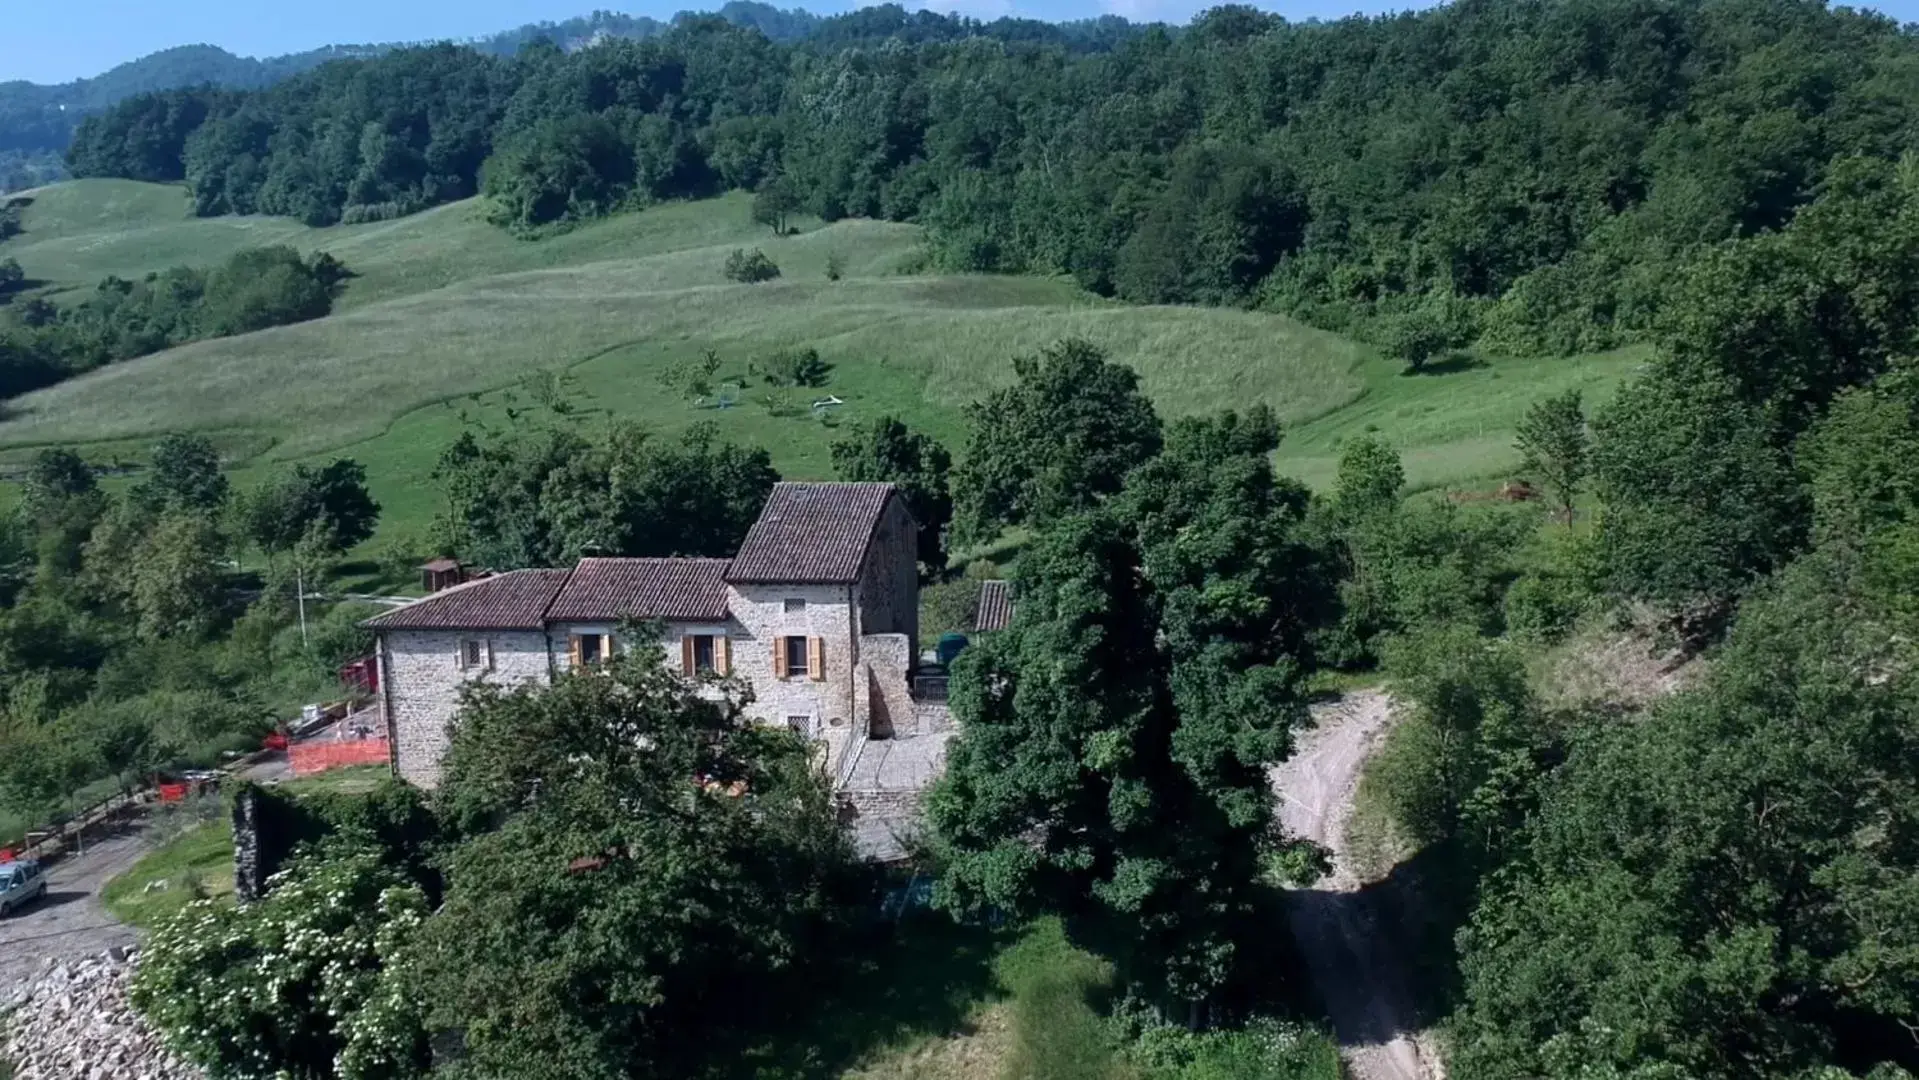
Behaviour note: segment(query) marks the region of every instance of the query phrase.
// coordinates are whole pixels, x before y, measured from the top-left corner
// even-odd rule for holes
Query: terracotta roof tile
[[[726,577],[730,581],[746,583],[849,583],[857,580],[871,537],[895,489],[892,484],[868,482],[824,483],[780,482],[776,486],[754,527],[749,531]]]
[[[705,558],[583,558],[547,610],[548,621],[611,621],[626,617],[687,621],[718,621],[727,618],[727,594],[725,575],[730,560]]]
[[[561,569],[528,569],[513,571],[461,584],[365,621],[362,626],[378,630],[437,629],[542,629],[546,610],[572,571]]]
[[[975,621],[975,630],[983,632],[1004,629],[1011,623],[1013,610],[1009,582],[1002,580],[989,580],[981,582]]]

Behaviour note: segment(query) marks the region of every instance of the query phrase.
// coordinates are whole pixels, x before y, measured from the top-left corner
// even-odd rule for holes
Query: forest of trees
[[[499,223],[528,233],[660,199],[779,184],[795,207],[828,219],[858,215],[924,222],[937,263],[952,269],[1067,273],[1092,290],[1136,301],[1256,304],[1426,352],[1478,340],[1500,350],[1574,353],[1648,336],[1684,263],[1704,247],[1784,225],[1847,156],[1897,157],[1919,128],[1919,52],[1911,34],[1887,17],[1793,0],[1556,3],[1471,0],[1416,14],[1297,25],[1244,8],[1218,8],[1179,30],[1112,20],[1059,26],[1010,19],[988,24],[883,6],[820,21],[788,44],[721,17],[686,17],[646,40],[609,40],[570,53],[536,38],[510,57],[446,45],[327,65],[259,92],[179,91],[132,99],[82,125],[70,157],[75,174],[184,179],[200,214],[270,212],[322,223],[382,218],[486,191]]]
[[[316,608],[308,634],[296,624],[294,581],[303,572],[309,582],[349,548],[370,536],[379,514],[358,463],[343,458],[317,469],[299,465],[251,490],[234,490],[213,443],[195,436],[169,436],[154,445],[137,477],[117,492],[102,486],[99,469],[69,449],[39,451],[25,471],[23,499],[0,520],[0,830],[12,834],[61,810],[83,789],[144,783],[155,770],[218,764],[222,751],[252,748],[274,723],[331,686],[339,664],[363,654],[370,642],[354,621],[368,614],[349,605],[324,614]],[[243,572],[233,558],[255,553],[265,558]]]
[[[0,398],[9,398],[109,364],[201,339],[234,335],[325,316],[349,272],[343,264],[324,252],[305,257],[288,246],[242,250],[211,270],[180,266],[133,281],[110,276],[76,303],[58,304],[46,298],[10,296],[28,284],[17,262],[0,259]]]

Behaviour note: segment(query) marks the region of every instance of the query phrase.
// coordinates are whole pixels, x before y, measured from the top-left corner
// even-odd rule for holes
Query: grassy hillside
[[[35,280],[83,286],[111,273],[129,277],[178,263],[209,264],[243,247],[272,242],[332,251],[357,272],[333,317],[189,346],[124,363],[19,399],[0,427],[0,450],[77,442],[111,458],[171,429],[209,432],[251,473],[294,460],[346,452],[367,464],[389,533],[421,529],[436,509],[427,475],[439,450],[468,423],[499,425],[534,409],[518,381],[541,369],[565,372],[584,425],[622,416],[666,432],[711,419],[732,437],[767,446],[786,475],[826,476],[833,428],[891,411],[957,445],[963,405],[1011,378],[1011,357],[1066,335],[1086,336],[1136,368],[1154,399],[1171,417],[1266,401],[1292,426],[1281,467],[1318,485],[1329,479],[1341,439],[1373,430],[1403,448],[1415,484],[1460,483],[1511,467],[1510,430],[1519,412],[1538,394],[1575,384],[1602,392],[1637,360],[1623,353],[1572,361],[1495,361],[1471,370],[1406,377],[1366,347],[1276,316],[1228,310],[1121,306],[1049,279],[900,274],[917,260],[917,229],[873,221],[803,222],[801,234],[778,239],[751,223],[744,196],[654,208],[537,242],[516,240],[480,220],[476,203],[458,203],[398,221],[319,230],[268,218],[190,219],[178,189],[116,181],[81,181],[36,191],[24,234],[7,245]],[[791,414],[778,415],[744,373],[749,359],[778,347],[813,346],[835,367],[825,390],[797,395]],[[722,375],[740,385],[731,408],[694,405],[661,384],[668,366],[710,348],[726,359]],[[753,286],[728,283],[719,270],[727,251],[761,246],[785,271],[779,281]],[[821,416],[805,406],[829,392],[845,402]],[[829,257],[842,263],[843,280],[827,279]]]

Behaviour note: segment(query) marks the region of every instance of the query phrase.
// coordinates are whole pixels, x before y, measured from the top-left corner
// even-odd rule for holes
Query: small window
[[[809,674],[809,659],[808,638],[801,636],[789,636],[784,639],[785,662],[786,674],[790,677],[803,677]]]
[[[611,639],[610,635],[584,634],[573,636],[572,641],[573,658],[577,666],[589,666],[599,664],[611,655]]]
[[[806,600],[798,598],[789,598],[784,600],[784,612],[788,614],[803,613],[806,609]]]
[[[717,671],[715,639],[712,635],[697,635],[692,638],[692,654],[694,673],[700,673]]]
[[[485,642],[477,639],[466,639],[461,642],[461,666],[465,669],[483,668],[487,666],[487,652]]]
[[[810,737],[812,735],[813,719],[810,715],[789,715],[786,719],[787,726],[792,731],[801,735]]]

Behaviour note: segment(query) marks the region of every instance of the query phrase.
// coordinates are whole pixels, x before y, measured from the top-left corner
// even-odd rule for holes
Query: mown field
[[[1414,485],[1461,485],[1496,478],[1512,465],[1511,425],[1534,397],[1576,384],[1598,397],[1641,359],[1632,352],[1574,359],[1484,359],[1479,366],[1409,377],[1364,345],[1274,315],[1230,310],[1119,305],[1050,279],[910,273],[921,261],[916,227],[868,221],[800,222],[799,234],[778,238],[752,222],[744,195],[658,207],[538,241],[518,240],[481,220],[477,202],[457,203],[398,221],[320,229],[269,218],[190,219],[179,189],[121,181],[78,181],[39,190],[6,254],[49,289],[85,288],[110,273],[130,277],[177,264],[208,265],[244,247],[274,242],[333,252],[356,273],[331,317],[235,338],[196,343],[115,366],[16,400],[0,425],[0,460],[49,444],[84,444],[99,460],[136,459],[147,440],[172,429],[213,435],[248,480],[286,462],[348,454],[363,462],[386,512],[381,540],[419,534],[437,509],[429,475],[438,452],[469,423],[497,427],[542,413],[521,381],[536,371],[564,373],[575,422],[593,427],[619,417],[667,434],[709,419],[731,437],[766,446],[786,476],[825,477],[835,428],[892,412],[960,447],[964,405],[1012,378],[1012,357],[1069,334],[1091,338],[1140,372],[1146,389],[1169,417],[1265,401],[1290,425],[1279,467],[1317,486],[1329,481],[1342,440],[1370,431],[1401,447]],[[834,367],[829,385],[772,404],[746,374],[748,361],[777,348],[812,346]],[[721,355],[733,404],[695,403],[663,385],[662,373],[709,348]],[[720,271],[727,252],[757,245],[783,268],[781,279],[756,286],[728,283]],[[829,394],[843,403],[814,411],[811,401]]]

